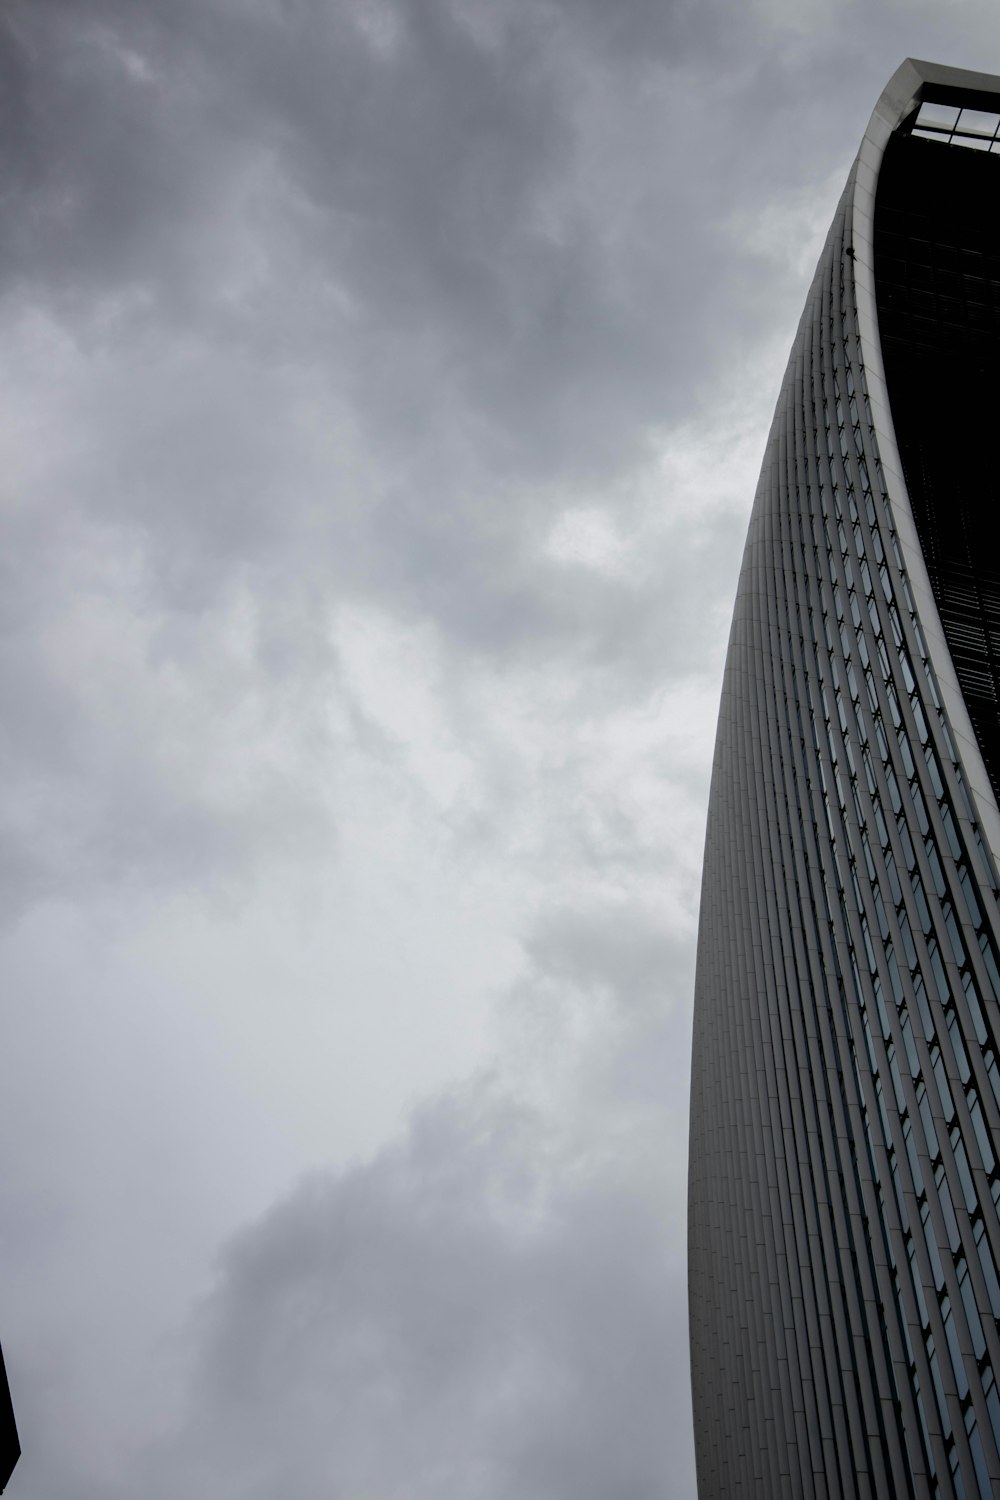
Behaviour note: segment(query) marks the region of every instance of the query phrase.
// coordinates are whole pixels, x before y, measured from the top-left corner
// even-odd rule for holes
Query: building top
[[[957,68],[908,57],[898,68],[887,85],[876,107],[876,112],[884,115],[893,112],[897,124],[925,101],[988,111],[996,110],[1000,91],[1000,76]]]

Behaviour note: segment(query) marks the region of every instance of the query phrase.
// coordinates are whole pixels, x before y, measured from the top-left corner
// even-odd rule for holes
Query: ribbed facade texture
[[[898,1497],[987,1500],[1000,1493],[1000,921],[996,859],[1000,851],[1000,554],[993,539],[1000,510],[997,416],[1000,410],[1000,79],[907,61],[880,98],[832,225],[793,347],[767,448],[741,574],[721,706],[706,847],[694,1022],[689,1215],[691,1350],[699,1497]]]

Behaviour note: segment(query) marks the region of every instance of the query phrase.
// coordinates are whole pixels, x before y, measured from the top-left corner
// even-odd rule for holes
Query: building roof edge
[[[939,103],[963,104],[971,108],[997,109],[1000,98],[1000,76],[907,57],[889,80],[875,108],[874,114],[881,116],[894,129],[924,98]]]

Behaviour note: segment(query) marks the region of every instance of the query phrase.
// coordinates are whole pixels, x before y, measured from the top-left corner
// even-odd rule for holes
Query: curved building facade
[[[994,414],[1000,409],[1000,79],[907,60],[879,99],[829,233],[788,362],[752,515],[731,635],[716,748],[706,847],[694,1020],[689,1203],[691,1355],[700,1500],[785,1496],[987,1500],[1000,1492],[1000,1086],[1000,556],[994,536],[1000,497]]]

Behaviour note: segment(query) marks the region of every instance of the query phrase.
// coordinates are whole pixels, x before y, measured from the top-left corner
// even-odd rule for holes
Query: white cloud
[[[556,520],[548,537],[545,550],[557,562],[589,568],[620,577],[626,574],[630,560],[627,542],[615,525],[611,516],[597,508],[577,507],[562,512]]]

